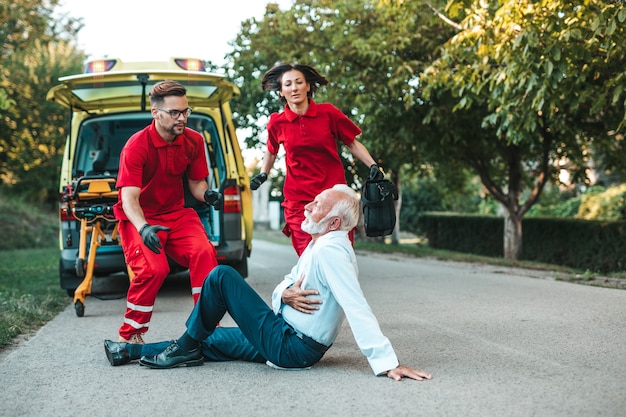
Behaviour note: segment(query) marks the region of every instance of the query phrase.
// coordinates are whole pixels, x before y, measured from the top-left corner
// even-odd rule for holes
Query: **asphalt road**
[[[356,345],[347,325],[321,362],[308,371],[289,372],[274,370],[264,365],[239,362],[206,364],[200,367],[169,370],[150,370],[135,364],[111,368],[103,352],[103,338],[116,339],[126,300],[87,298],[85,317],[77,318],[72,305],[18,348],[0,356],[0,416],[191,416],[416,416],[626,416],[626,291],[577,285],[538,276],[537,272],[385,255],[359,254],[361,287],[403,364],[427,370],[435,377],[430,381],[396,381],[383,377],[375,377]],[[192,305],[185,277],[171,278],[159,295],[147,341],[177,338],[184,330],[184,321]],[[296,260],[292,247],[255,240],[248,281],[268,300],[273,288]],[[227,317],[222,324],[233,324]]]

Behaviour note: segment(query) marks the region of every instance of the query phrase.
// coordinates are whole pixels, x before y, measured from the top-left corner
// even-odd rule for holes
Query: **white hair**
[[[342,193],[342,195],[330,211],[326,218],[337,216],[341,219],[341,225],[340,230],[351,230],[357,225],[359,216],[360,204],[359,198],[355,191],[345,184],[336,184],[331,189]]]

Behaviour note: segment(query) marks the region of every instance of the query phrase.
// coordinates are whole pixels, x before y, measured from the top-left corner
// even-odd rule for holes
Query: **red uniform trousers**
[[[284,216],[286,225],[283,229],[283,234],[291,238],[292,244],[299,258],[312,239],[310,234],[301,230],[301,223],[305,220],[304,207],[310,202],[306,201],[300,202],[283,202],[284,212]],[[354,229],[348,234],[350,240],[354,245]]]
[[[190,208],[185,208],[175,212],[155,216],[146,219],[149,224],[169,227],[171,231],[158,233],[162,247],[160,254],[156,254],[145,246],[139,233],[129,221],[119,221],[119,230],[126,261],[134,276],[130,283],[127,296],[127,306],[123,324],[119,330],[119,335],[128,340],[132,334],[143,334],[148,330],[157,294],[169,272],[168,256],[180,265],[189,269],[191,288],[194,304],[197,302],[204,281],[211,270],[217,266],[217,257],[216,250],[207,238],[206,232],[194,210]]]

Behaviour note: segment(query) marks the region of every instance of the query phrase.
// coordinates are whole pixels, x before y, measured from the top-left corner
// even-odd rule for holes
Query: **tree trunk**
[[[507,209],[505,210],[504,225],[504,258],[511,260],[520,260],[522,253],[522,218]]]
[[[400,180],[400,175],[392,175],[392,181],[394,181],[397,191],[398,195],[398,199],[395,203],[396,224],[391,236],[391,243],[397,246],[400,242],[400,212],[402,204],[402,196]]]

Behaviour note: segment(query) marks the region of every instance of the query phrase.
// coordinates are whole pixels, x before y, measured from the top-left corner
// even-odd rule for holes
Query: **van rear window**
[[[77,178],[84,175],[93,175],[100,174],[117,175],[121,150],[130,136],[149,125],[152,121],[152,116],[146,112],[134,112],[96,117],[85,120],[79,130],[78,139],[73,164],[73,177]],[[208,143],[207,152],[211,174],[210,179],[217,187],[224,180],[226,173],[224,158],[214,121],[206,115],[195,113],[188,119],[188,127],[202,133]]]

